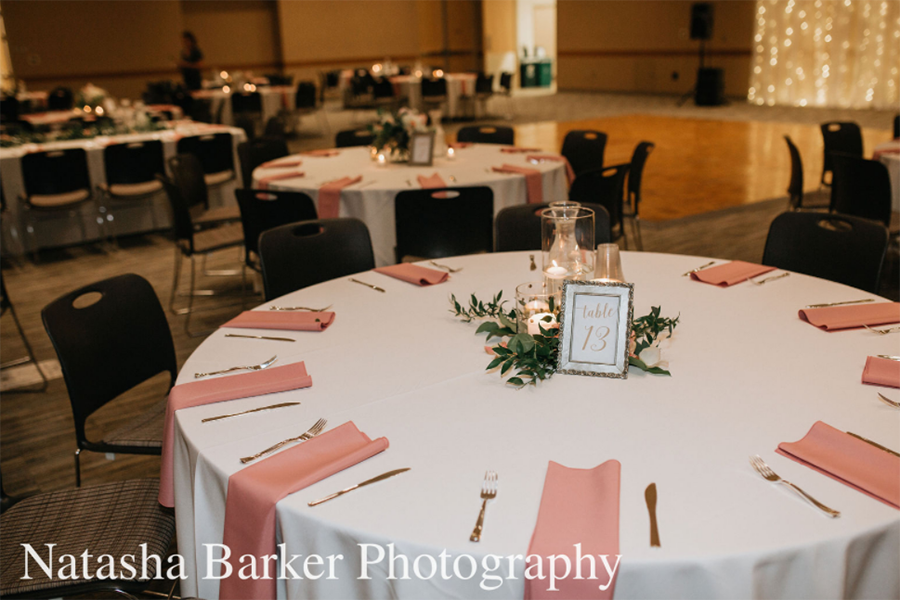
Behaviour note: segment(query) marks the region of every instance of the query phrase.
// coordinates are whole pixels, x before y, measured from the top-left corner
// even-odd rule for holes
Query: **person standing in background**
[[[181,54],[181,59],[178,64],[181,71],[184,83],[188,90],[199,90],[202,86],[201,72],[203,55],[197,44],[196,37],[189,31],[184,31],[182,35],[182,40],[183,48]]]

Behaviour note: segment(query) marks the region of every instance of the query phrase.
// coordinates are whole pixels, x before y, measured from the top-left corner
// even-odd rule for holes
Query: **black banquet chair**
[[[832,180],[826,175],[833,175],[832,153],[839,152],[848,154],[859,158],[863,158],[863,142],[860,127],[855,122],[827,122],[820,125],[824,146],[823,169],[821,180],[822,185],[830,185]]]
[[[351,218],[336,218],[307,221],[285,225],[266,231],[259,238],[259,256],[264,285],[266,301],[315,284],[374,268],[374,256],[368,229],[362,221]]]
[[[263,138],[240,143],[237,148],[244,188],[251,188],[253,184],[252,173],[260,164],[287,156],[289,152],[285,139],[271,139]]]
[[[115,237],[115,219],[112,213],[112,208],[133,206],[138,201],[150,200],[162,192],[162,185],[156,176],[165,173],[162,142],[158,139],[110,144],[104,148],[104,158],[106,182],[100,186],[101,200],[100,212],[105,218]],[[157,229],[156,213],[152,206],[148,208],[154,229]]]
[[[869,160],[841,153],[832,153],[833,172],[830,210],[832,212],[875,220],[889,227],[891,223],[892,205],[892,192],[889,171],[884,164],[876,160]]]
[[[204,179],[208,188],[224,184],[234,179],[235,172],[232,137],[230,133],[217,133],[211,134],[184,137],[177,142],[177,154],[192,154],[198,158],[203,169]]]
[[[398,263],[407,258],[416,260],[426,258],[434,259],[450,256],[471,254],[491,251],[493,246],[493,192],[488,186],[412,190],[400,192],[395,198],[396,256]]]
[[[297,222],[317,219],[317,213],[312,199],[304,193],[283,191],[248,189],[238,189],[236,194],[241,214],[241,219],[244,236],[245,256],[246,265],[259,272],[258,255],[258,243],[260,235],[264,232],[279,226]]]
[[[603,168],[605,148],[607,141],[607,135],[603,132],[592,130],[574,130],[567,133],[562,146],[561,153],[569,162],[572,167],[576,177],[582,173]]]
[[[363,146],[368,146],[372,144],[374,140],[374,136],[368,131],[364,129],[358,129],[356,130],[344,130],[339,132],[336,136],[336,147],[341,148]]]
[[[499,252],[505,252],[531,250],[541,251],[542,247],[541,213],[550,204],[525,204],[504,208],[497,215],[495,221],[495,234],[494,251]],[[598,204],[584,203],[581,207],[591,209],[594,213],[595,237],[595,244],[609,243],[611,239],[609,212],[602,206]]]
[[[156,577],[164,578],[167,553],[175,532],[175,514],[158,503],[159,481],[154,479],[134,479],[78,489],[62,490],[30,497],[20,501],[0,515],[0,528],[4,532],[0,542],[0,597],[62,598],[84,595],[94,597],[103,592],[119,594],[129,598],[146,590]],[[149,556],[158,555],[162,559],[159,571],[154,559],[147,562],[147,579],[125,579],[118,576],[107,578],[97,577],[103,570],[92,569],[90,578],[65,579],[49,576],[31,558],[26,578],[26,551],[23,544],[30,544],[45,563],[50,564],[54,576],[59,565],[49,560],[50,552],[46,546],[52,545],[55,556],[79,556],[88,550],[95,556],[110,556],[117,566],[129,554],[131,560],[141,555],[143,543]]]
[[[457,134],[457,141],[462,142],[514,145],[515,141],[514,131],[511,127],[488,125],[474,126],[464,127],[459,130]]]
[[[655,148],[653,142],[642,141],[636,147],[633,153],[631,161],[628,167],[628,176],[622,217],[631,221],[635,244],[638,251],[643,249],[639,210],[640,208],[643,171],[648,157]]]
[[[169,389],[174,383],[177,373],[174,345],[163,309],[151,285],[143,278],[134,274],[126,274],[84,286],[53,301],[42,310],[43,324],[57,354],[67,388],[74,418],[77,447],[75,454],[76,486],[81,484],[80,455],[82,450],[105,453],[160,455],[166,402],[165,397],[143,413],[134,414],[119,428],[97,441],[87,439],[85,424],[92,414],[127,391],[161,373],[169,373]]]
[[[622,238],[627,250],[627,242],[623,219],[623,207],[626,177],[630,168],[630,164],[622,164],[584,172],[576,176],[569,191],[569,200],[584,204],[601,204],[609,213],[612,235],[612,242]]]
[[[786,212],[775,218],[770,227],[763,256],[763,264],[822,278],[841,283],[877,294],[888,242],[888,230],[879,223],[857,217],[811,212]]]
[[[60,86],[53,89],[48,96],[47,103],[48,110],[53,111],[60,111],[71,110],[74,106],[74,94],[70,88]]]

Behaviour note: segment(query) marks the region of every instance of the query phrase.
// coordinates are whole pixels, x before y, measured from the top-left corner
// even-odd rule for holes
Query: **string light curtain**
[[[755,46],[748,99],[755,104],[860,108],[896,109],[900,100],[900,3],[896,0],[757,0]]]

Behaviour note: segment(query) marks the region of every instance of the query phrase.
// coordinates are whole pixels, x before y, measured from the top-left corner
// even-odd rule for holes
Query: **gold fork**
[[[326,311],[334,305],[329,305],[323,308],[317,308],[305,307],[301,306],[291,307],[271,306],[268,310],[277,311],[298,311],[321,312]]]
[[[242,370],[259,371],[267,368],[277,361],[277,354],[264,362],[257,365],[240,366],[232,367],[227,369],[211,372],[195,373],[195,379],[236,371]]]
[[[895,401],[888,398],[880,393],[877,394],[880,400],[884,403],[896,409],[900,409],[900,402]]]
[[[284,440],[252,456],[244,457],[240,459],[243,464],[250,462],[273,452],[290,443],[298,441],[305,441],[319,434],[327,423],[327,419],[321,418],[305,432],[299,436]]]
[[[867,325],[863,325],[868,331],[882,335],[885,335],[894,332],[900,331],[900,326],[891,327],[883,329],[875,329]]]
[[[430,263],[434,266],[439,268],[446,269],[450,273],[456,273],[464,269],[462,268],[453,268],[449,266],[440,264],[432,260]]]
[[[749,279],[750,282],[755,285],[760,286],[768,282],[777,280],[783,278],[790,276],[790,272],[786,272],[779,275],[772,276],[759,280]]]
[[[804,498],[830,517],[835,518],[840,516],[840,512],[832,509],[819,502],[796,485],[780,477],[763,461],[759,455],[750,456],[750,464],[760,475],[770,482],[783,483],[798,493]]]
[[[486,471],[484,480],[480,497],[483,501],[476,525],[470,537],[470,541],[475,542],[479,542],[483,526],[487,501],[495,498],[497,494],[497,490],[498,474],[493,471]]]

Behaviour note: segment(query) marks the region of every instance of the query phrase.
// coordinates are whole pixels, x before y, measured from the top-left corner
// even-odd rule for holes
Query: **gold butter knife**
[[[645,500],[648,508],[650,520],[650,543],[651,547],[661,547],[659,536],[656,514],[657,493],[656,484],[652,482],[645,490]]]
[[[235,413],[206,418],[202,419],[201,422],[204,423],[228,418],[252,413],[259,412],[286,407],[298,405],[301,403],[299,402],[286,402],[243,411]]]
[[[364,486],[381,481],[410,470],[410,468],[402,468],[389,471],[373,478],[344,489],[317,500],[309,502],[308,506],[312,507],[336,498],[344,494]]]
[[[688,276],[693,273],[698,272],[707,268],[715,264],[715,261],[710,261],[710,262],[689,271],[685,272],[682,276]]]
[[[241,334],[233,334],[229,333],[224,335],[227,337],[256,339],[278,341],[294,342],[297,341],[291,338],[268,336],[247,335]]]
[[[359,284],[363,285],[377,291],[384,293],[386,291],[385,290],[377,286],[358,280],[354,278],[349,278],[350,281]]]
[[[900,454],[871,440],[857,434],[848,431],[847,433],[852,436],[869,444],[893,455],[900,457]]]
[[[818,304],[813,304],[805,306],[806,309],[815,308],[821,308],[835,306],[864,303],[874,302],[874,299],[864,299],[862,300],[856,300],[839,302]]]

